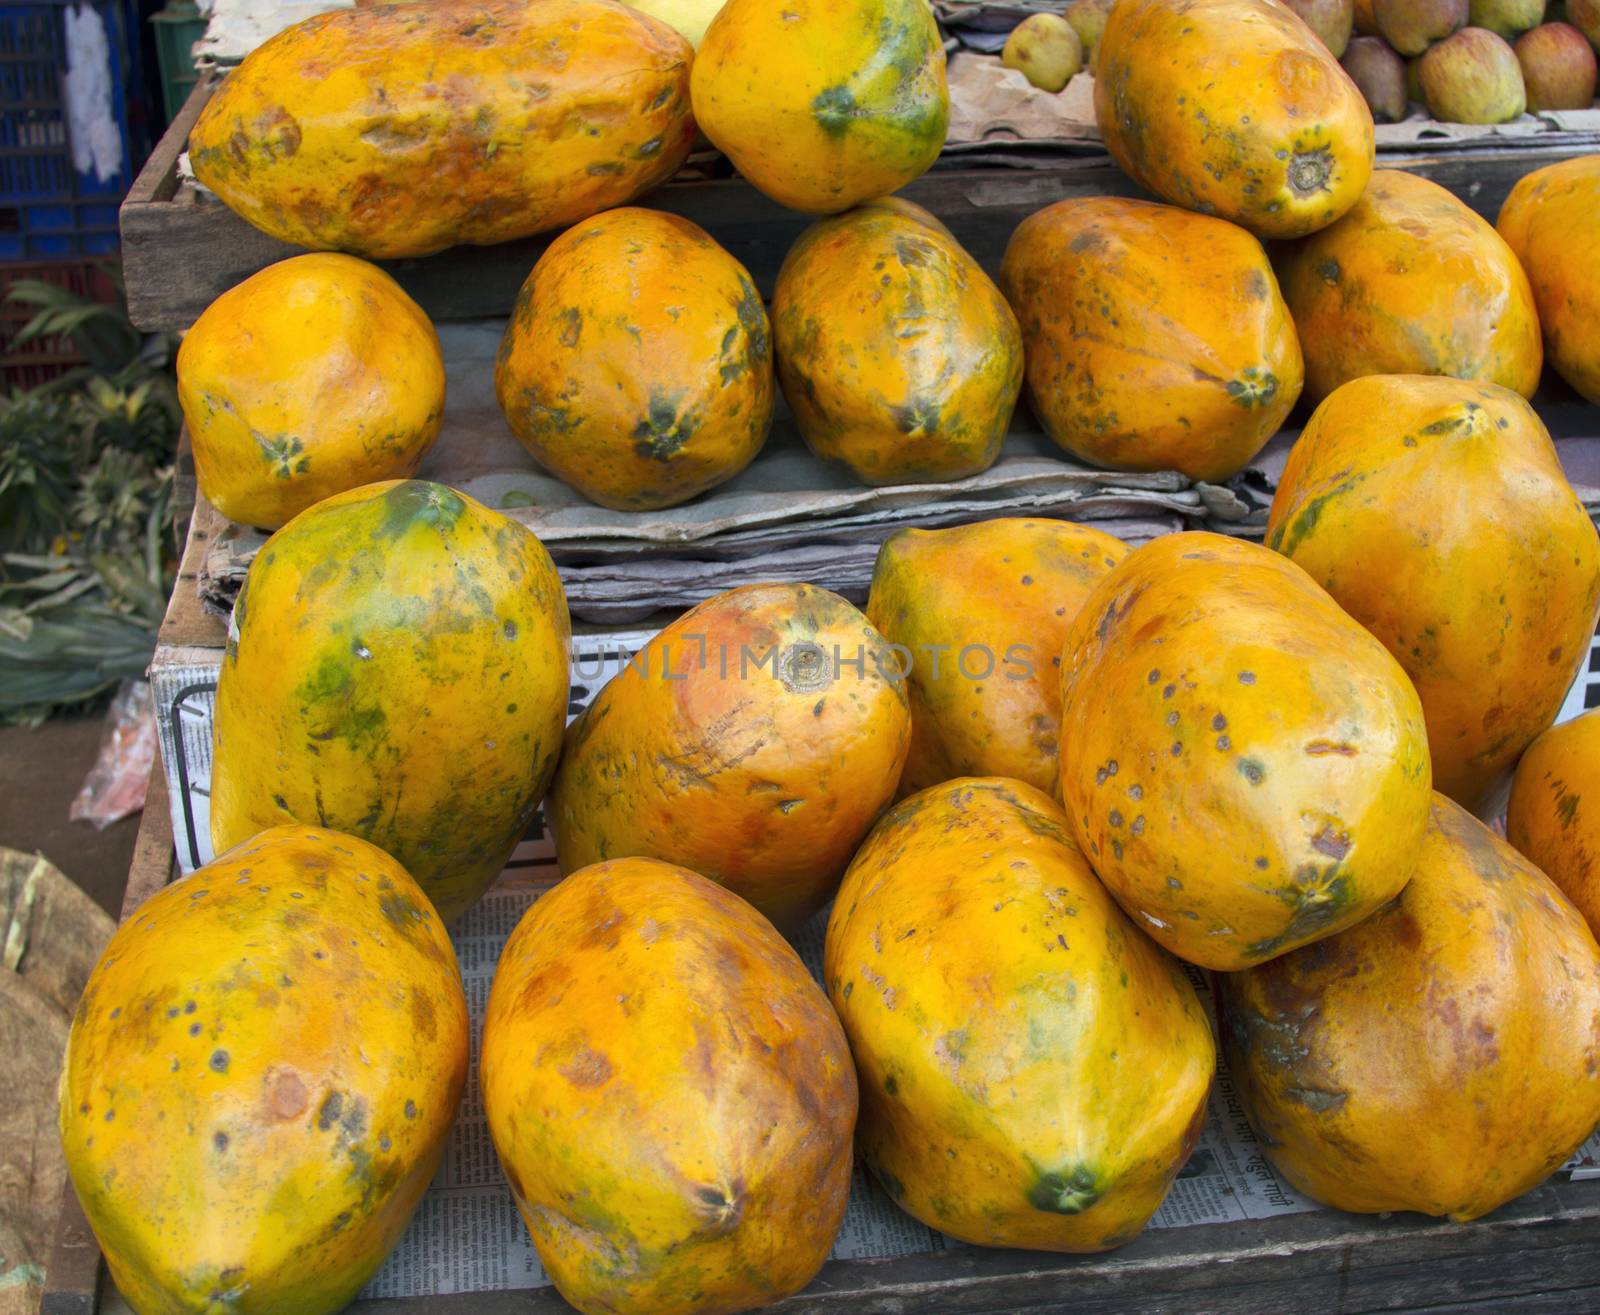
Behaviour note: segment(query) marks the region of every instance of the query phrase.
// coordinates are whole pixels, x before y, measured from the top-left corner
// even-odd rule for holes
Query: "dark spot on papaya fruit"
[[[1356,756],[1358,751],[1354,746],[1341,742],[1337,743],[1325,740],[1315,740],[1306,744],[1304,752],[1308,756],[1323,756],[1332,755],[1350,757]]]
[[[1316,268],[1317,275],[1329,286],[1337,286],[1341,277],[1341,269],[1339,263],[1330,257],[1320,262]]]
[[[405,1117],[409,1120],[415,1119],[417,1115],[417,1108],[413,1100],[408,1099],[405,1103],[404,1110]]]
[[[1347,1101],[1347,1093],[1330,1091],[1304,1087],[1287,1087],[1282,1090],[1285,1097],[1318,1113],[1325,1113],[1339,1110]]]
[[[884,1089],[887,1094],[892,1096],[898,1094],[898,1083],[894,1075],[890,1074],[885,1077],[884,1084]]]
[[[646,417],[638,422],[632,434],[635,450],[641,457],[665,462],[678,452],[699,428],[701,418],[691,409],[680,415],[678,410],[681,394],[670,396],[659,391],[652,391],[648,404]]]
[[[1224,714],[1219,712],[1212,718],[1212,730],[1220,732],[1227,728],[1227,720]]]
[[[1336,828],[1326,823],[1311,840],[1312,848],[1336,860],[1341,860],[1348,854],[1351,843],[1347,832]]]
[[[1256,678],[1254,673],[1249,671],[1242,671],[1238,673],[1238,682],[1245,685],[1254,685]]]
[[[228,1070],[230,1062],[228,1052],[222,1049],[217,1049],[212,1054],[209,1061],[209,1065],[212,1070],[220,1074],[225,1074]]]
[[[1254,861],[1255,867],[1260,870],[1264,870],[1268,868],[1269,864],[1269,859],[1265,856],[1258,856]]]
[[[1098,1183],[1094,1173],[1082,1165],[1068,1170],[1040,1174],[1028,1193],[1028,1202],[1038,1210],[1066,1215],[1075,1215],[1095,1204],[1103,1194],[1104,1188]]]
[[[1250,785],[1257,786],[1263,781],[1265,773],[1263,765],[1257,759],[1245,758],[1239,761],[1238,770]]]
[[[1217,737],[1215,743],[1215,747],[1220,751],[1227,751],[1231,749],[1231,740],[1228,735],[1224,734]]]
[[[336,1090],[329,1090],[318,1108],[317,1117],[317,1126],[320,1131],[329,1131],[339,1120],[343,1110],[343,1094]]]
[[[189,1035],[194,1036],[198,1036],[202,1030],[202,1023],[196,1022],[189,1026]]]
[[[284,1121],[296,1118],[304,1112],[309,1098],[309,1092],[297,1073],[290,1070],[277,1070],[270,1079],[266,1103],[268,1118],[274,1121]]]
[[[640,160],[646,160],[654,158],[661,150],[663,143],[662,137],[656,136],[639,145],[633,152],[633,158]]]
[[[581,311],[575,307],[568,307],[559,312],[558,317],[563,324],[558,340],[565,346],[571,348],[577,346],[581,337],[582,321]]]
[[[1162,691],[1162,698],[1165,700],[1171,699],[1175,694],[1176,690],[1176,684],[1167,684]]]
[[[580,1045],[574,1057],[557,1071],[573,1085],[582,1088],[592,1088],[605,1084],[613,1076],[613,1069],[607,1056],[585,1045]]]
[[[1580,799],[1579,795],[1563,795],[1557,805],[1557,813],[1562,829],[1570,828],[1574,821]]]
[[[1258,940],[1245,947],[1246,956],[1259,959],[1270,957],[1284,947],[1309,938],[1341,918],[1354,898],[1349,879],[1335,865],[1320,873],[1313,865],[1305,865],[1296,873],[1296,882],[1270,892],[1292,909],[1290,920],[1278,936]]]
[[[229,1136],[224,1132],[218,1131],[213,1134],[213,1146],[217,1152],[225,1152],[229,1145]]]

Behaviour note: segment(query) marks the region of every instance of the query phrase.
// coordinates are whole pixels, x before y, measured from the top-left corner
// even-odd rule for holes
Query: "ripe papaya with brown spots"
[[[1594,709],[1551,728],[1534,741],[1520,761],[1513,778],[1506,818],[1506,834],[1510,843],[1546,874],[1578,909],[1592,930],[1600,927],[1600,825],[1600,709]]]
[[[1155,1212],[1198,1138],[1216,1058],[1211,1027],[1181,966],[1135,927],[1106,891],[1071,840],[1058,804],[1024,783],[991,777],[957,779],[915,794],[888,813],[863,846],[840,887],[826,936],[824,979],[850,1041],[862,1090],[859,1140],[864,1158],[901,1207],[933,1228],[973,1244],[1073,1252],[1102,1251],[1131,1241]]]
[[[304,19],[262,44],[225,78],[190,132],[189,154],[196,177],[251,224],[283,242],[380,258],[420,256],[460,243],[493,244],[567,225],[633,199],[676,174],[695,138],[689,98],[690,44],[668,25],[612,0],[470,0],[454,5],[401,4],[336,10]]]
[[[1515,185],[1498,214],[1497,229],[1528,275],[1550,363],[1569,384],[1589,401],[1600,403],[1600,155],[1589,155],[1529,172]]]
[[[334,827],[374,843],[405,865],[448,923],[475,902],[501,870],[540,806],[559,752],[568,694],[570,628],[563,590],[550,558],[532,531],[448,488],[425,480],[373,484],[320,502],[273,535],[257,553],[235,606],[216,693],[210,832],[219,851],[268,827],[292,821]]]
[[[1296,331],[1261,243],[1235,224],[1173,207],[1120,198],[1098,197],[1057,202],[1022,221],[1009,241],[1001,268],[1001,284],[1022,325],[1029,399],[1045,431],[1066,451],[1094,464],[1123,470],[1178,470],[1197,480],[1225,480],[1249,462],[1283,423],[1303,387],[1303,362]]]
[[[1422,704],[1399,663],[1300,568],[1276,553],[1242,540],[1198,532],[1163,536],[1134,551],[1091,592],[1070,629],[1062,654],[1061,795],[1079,845],[1111,892],[1153,940],[1190,962],[1222,972],[1250,966],[1359,922],[1400,892],[1416,857],[1428,816],[1431,774]]]
[[[545,814],[565,873],[598,861],[638,856],[678,863],[729,887],[790,934],[829,899],[862,837],[895,794],[909,747],[910,719],[904,680],[882,637],[858,610],[837,595],[804,583],[740,587],[709,599],[662,630],[609,682],[570,727]]]
[[[858,1087],[839,1021],[797,955],[768,922],[740,898],[691,871],[645,858],[600,863],[569,876],[529,908],[502,951],[485,1015],[480,1078],[485,1115],[512,1193],[547,1271],[565,1299],[588,1315],[722,1315],[776,1302],[804,1287],[826,1259],[844,1214],[850,1185]]]
[[[196,477],[203,494],[226,517],[247,525],[276,529],[320,499],[369,483],[412,475],[433,444],[442,423],[446,384],[439,338],[425,313],[386,272],[354,257],[318,252],[272,264],[216,298],[184,337],[177,356],[178,395],[193,444]]]
[[[69,1035],[60,1090],[60,1133],[71,1179],[120,1294],[140,1313],[208,1311],[332,1313],[351,1301],[395,1246],[439,1164],[467,1077],[469,1033],[467,1006],[452,946],[426,896],[396,861],[360,839],[317,828],[286,826],[268,830],[149,897],[113,935],[86,985]]]
[[[843,463],[859,479],[872,485],[961,479],[989,468],[1000,451],[1022,383],[1022,339],[1012,310],[985,272],[932,215],[911,203],[888,197],[811,225],[791,247],[778,276],[773,301],[776,353],[783,390],[804,441],[818,457]]]
[[[950,112],[944,46],[930,6],[923,0],[787,0],[779,6],[764,0],[728,0],[708,26],[693,61],[691,88],[695,121],[751,184],[781,204],[807,213],[835,213],[893,192],[921,175],[938,157],[944,145]]]
[[[514,434],[535,459],[594,503],[622,510],[658,509],[683,503],[742,471],[762,447],[771,425],[775,395],[770,326],[764,305],[746,270],[694,223],[663,212],[628,206],[574,226],[551,243],[524,284],[503,336],[495,376],[498,400]]]
[[[1069,626],[1090,591],[1130,550],[1122,541],[1085,525],[1046,519],[1000,518],[942,530],[903,529],[884,542],[877,559],[865,612],[905,669],[912,719],[911,746],[900,789],[903,795],[961,776],[1007,776],[1053,794],[1057,784],[1060,723],[1060,652]]]
[[[1416,688],[1426,715],[1435,787],[1472,810],[1554,717],[1587,656],[1600,608],[1600,539],[1567,480],[1554,445],[1531,405],[1511,390],[1452,379],[1418,376],[1372,376],[1344,384],[1315,411],[1288,457],[1268,519],[1266,544],[1293,559],[1396,656]]]
[[[1461,807],[1438,795],[1414,873],[1399,897],[1356,927],[1221,981],[1223,1047],[1236,1089],[1268,1159],[1293,1187],[1328,1205],[1362,1214],[1406,1210],[1472,1220],[1532,1189],[1563,1164],[1600,1122],[1600,948],[1582,918],[1550,880]],[[1471,1138],[1472,1155],[1462,1155],[1464,1135]]]
[[[1374,374],[1435,374],[1494,384],[1531,396],[1539,381],[1543,357],[1538,317],[1528,279],[1508,246],[1485,220],[1440,185],[1410,173],[1380,169],[1360,202],[1335,225],[1283,249],[1278,258],[1278,277],[1304,347],[1307,397],[1318,403],[1347,380]]]
[[[1238,223],[1261,238],[1295,238],[1330,224],[1353,206],[1366,186],[1375,160],[1374,124],[1362,95],[1329,51],[1288,7],[1266,0],[1126,0],[1113,6],[1096,53],[1095,112],[1100,131],[1113,158],[1135,181],[1168,202]]]

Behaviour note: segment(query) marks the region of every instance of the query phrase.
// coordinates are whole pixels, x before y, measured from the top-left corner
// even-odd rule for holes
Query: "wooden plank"
[[[202,608],[198,593],[198,579],[212,540],[228,523],[203,496],[197,492],[177,576],[158,635],[158,646],[163,648],[196,647],[221,649],[226,644],[227,622]]]
[[[123,269],[132,321],[147,330],[185,330],[215,297],[266,265],[298,253],[301,249],[266,236],[215,201],[206,201],[177,181],[177,162],[188,132],[215,83],[201,82],[136,180],[121,210]],[[900,194],[932,210],[991,274],[996,273],[1006,243],[1019,220],[1055,200],[1094,195],[1147,196],[1102,155],[1065,159],[1051,168],[1031,170],[940,168],[910,183]],[[786,209],[737,178],[726,180],[673,182],[642,199],[642,203],[683,216],[704,227],[746,267],[766,297],[790,244],[813,218]],[[459,247],[425,258],[381,262],[436,321],[507,315],[523,281],[554,233],[487,247]],[[1511,186],[1528,170],[1594,150],[1591,144],[1533,145],[1383,156],[1381,164],[1416,171],[1456,192],[1492,221]]]
[[[40,1307],[40,1315],[94,1315],[101,1282],[101,1261],[99,1249],[69,1181],[64,1189]],[[154,763],[136,840],[119,921],[125,923],[144,900],[171,880],[175,865],[168,790],[160,758]]]

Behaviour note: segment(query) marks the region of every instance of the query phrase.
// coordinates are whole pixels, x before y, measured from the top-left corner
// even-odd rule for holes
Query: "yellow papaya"
[[[1426,376],[1371,376],[1344,384],[1317,408],[1288,457],[1269,516],[1265,543],[1294,560],[1400,660],[1421,698],[1428,728],[1435,787],[1472,810],[1479,807],[1496,781],[1553,720],[1588,654],[1600,607],[1600,539],[1565,477],[1553,443],[1534,410],[1517,393],[1490,385]]]
[[[271,828],[148,898],[113,935],[88,981],[69,1034],[60,1092],[60,1132],[70,1177],[119,1291],[139,1315],[228,1310],[243,1315],[330,1315],[351,1301],[396,1244],[439,1164],[466,1079],[469,1035],[467,1007],[452,946],[428,900],[398,863],[359,839],[314,827]]]
[[[470,0],[454,5],[396,4],[333,10],[298,22],[255,49],[224,80],[190,132],[189,155],[196,178],[251,224],[283,242],[380,258],[426,255],[459,243],[493,244],[567,225],[633,199],[675,174],[695,137],[689,98],[690,45],[671,27],[612,0]]]
[[[860,1144],[864,1158],[899,1204],[927,1225],[973,1244],[1075,1252],[1101,1251],[1133,1240],[1156,1209],[1199,1136],[1215,1062],[1212,1029],[1181,966],[1144,936],[1117,907],[1071,840],[1059,806],[1024,783],[991,777],[957,779],[915,794],[888,813],[864,844],[841,885],[826,937],[824,979],[848,1036],[861,1084]]]
[[[1500,210],[1496,226],[1527,274],[1538,311],[1546,352],[1554,369],[1586,399],[1600,404],[1600,153],[1569,160],[1527,173],[1514,187]]]
[[[910,721],[904,680],[881,635],[844,598],[810,585],[769,584],[736,588],[706,601],[660,631],[602,690],[571,726],[545,811],[564,873],[601,860],[639,856],[679,864],[730,887],[788,933],[794,931],[830,897],[859,842],[897,789],[908,748]]]
[[[1022,383],[1022,341],[1014,314],[986,273],[931,214],[908,202],[889,197],[812,224],[790,248],[776,281],[772,310],[782,388],[804,441],[817,456],[842,463],[868,485],[954,480],[982,472],[998,457]]]
[[[866,608],[867,619],[896,649],[905,669],[912,721],[909,753],[901,784],[902,795],[961,776],[1007,776],[1053,794],[1059,774],[1060,653],[1069,625],[1090,591],[1130,550],[1122,541],[1089,527],[1064,521],[1000,518],[942,530],[902,529],[886,540],[878,554]]]
[[[309,254],[272,264],[219,296],[184,337],[177,356],[178,395],[193,444],[196,477],[203,495],[228,519],[273,530],[324,497],[369,483],[411,476],[436,439],[442,422],[446,383],[439,338],[427,316],[387,273],[363,261],[339,254]]]
[[[856,1078],[839,1022],[799,958],[767,921],[741,899],[693,872],[647,858],[599,863],[569,876],[528,910],[503,949],[485,1014],[480,1075],[484,1110],[507,1180],[545,1267],[563,1297],[587,1315],[719,1315],[768,1304],[802,1289],[826,1260],[848,1202],[857,1101]]]
[[[1114,160],[1138,183],[1166,201],[1238,223],[1263,239],[1297,237],[1331,224],[1354,205],[1368,183],[1375,156],[1373,119],[1361,93],[1328,50],[1288,7],[1269,0],[1125,0],[1113,6],[1096,51],[1095,112],[1100,131]]]
[[[1407,1210],[1465,1221],[1485,1214],[1536,1186],[1563,1163],[1600,1123],[1600,948],[1579,914],[1547,878],[1462,808],[1437,795],[1419,860],[1400,896],[1358,926],[1221,982],[1222,1036],[1235,1087],[1268,1158],[1290,1184],[1318,1201],[1360,1214]]]
[[[1297,565],[1255,544],[1205,532],[1161,536],[1135,551],[1105,577],[1082,605],[1062,649],[1061,795],[1079,845],[1110,890],[1153,940],[1190,962],[1222,972],[1249,966],[1357,923],[1396,895],[1409,877],[1428,817],[1431,776],[1422,706],[1399,663]]]
[[[336,827],[376,844],[410,870],[446,922],[470,907],[497,876],[540,805],[560,748],[568,695],[570,627],[560,580],[533,532],[449,488],[423,480],[373,484],[322,501],[270,537],[254,559],[235,605],[216,696],[210,832],[219,851],[267,827],[293,821]]]
[[[1235,224],[1176,208],[1123,198],[1099,197],[1058,202],[1024,219],[1007,243],[1000,282],[1022,325],[1029,399],[1048,435],[1066,451],[1094,464],[1125,470],[1178,470],[1197,480],[1224,480],[1246,465],[1280,427],[1302,390],[1303,366],[1300,343],[1262,244]]]
[[[749,182],[782,205],[809,213],[833,213],[894,191],[920,175],[940,156],[950,115],[944,48],[931,8],[924,0],[787,0],[780,6],[765,0],[728,0],[708,26],[693,61],[691,92],[695,121]]]
[[[1538,383],[1543,359],[1538,317],[1527,278],[1508,246],[1489,224],[1450,192],[1429,180],[1401,171],[1379,170],[1358,204],[1334,225],[1281,251],[1278,261],[1279,280],[1304,348],[1307,396],[1316,403],[1350,379],[1377,374],[1437,374],[1496,384],[1530,397]]]
[[[494,381],[500,405],[514,434],[535,459],[596,504],[619,509],[658,509],[686,501],[742,471],[764,444],[771,423],[775,391],[770,330],[765,306],[744,268],[693,222],[662,212],[627,206],[571,228],[550,244],[521,290],[502,340]]]
[[[1592,930],[1600,927],[1600,873],[1595,864],[1600,852],[1600,711],[1596,708],[1548,730],[1534,741],[1517,765],[1506,815],[1506,836],[1510,843],[1551,879],[1581,913]]]

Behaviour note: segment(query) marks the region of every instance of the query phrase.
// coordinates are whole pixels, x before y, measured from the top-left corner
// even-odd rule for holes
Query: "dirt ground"
[[[27,852],[40,851],[115,917],[119,908],[139,821],[137,814],[99,832],[87,822],[70,822],[67,811],[96,757],[103,726],[102,716],[55,718],[38,729],[0,727],[0,844]]]

